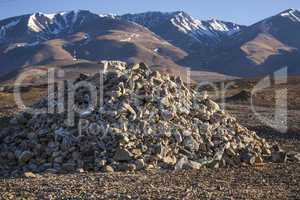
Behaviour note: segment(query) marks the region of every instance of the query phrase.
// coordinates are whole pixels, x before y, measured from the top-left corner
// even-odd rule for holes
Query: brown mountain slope
[[[272,56],[278,55],[282,52],[281,51],[291,52],[296,49],[288,46],[289,45],[284,44],[270,34],[266,33],[259,33],[256,38],[248,42],[247,42],[241,46],[241,50],[246,54],[248,58],[256,64],[259,65],[265,63],[268,58]]]
[[[300,74],[300,37],[300,12],[293,9],[289,9],[279,14],[261,21],[240,31],[228,40],[224,40],[222,44],[218,46],[205,59],[201,58],[201,54],[191,54],[179,63],[181,64],[189,66],[195,69],[208,70],[231,75],[242,76],[254,76],[267,74],[275,71],[280,68],[287,66],[289,74]],[[200,67],[198,63],[202,63]]]
[[[68,13],[61,16],[59,13],[54,20],[40,13],[31,15],[27,15],[13,18],[7,21],[9,29],[5,30],[7,34],[12,29],[20,30],[19,34],[8,34],[5,39],[0,45],[0,72],[1,76],[35,66],[45,66],[62,61],[66,64],[73,64],[75,60],[88,60],[92,62],[102,60],[119,60],[129,62],[134,62],[143,61],[150,65],[160,65],[164,68],[174,68],[170,71],[178,71],[182,68],[174,62],[185,57],[187,54],[183,51],[167,42],[147,29],[137,24],[107,16],[99,16],[87,11],[77,11]],[[67,20],[68,24],[65,28],[61,28],[63,23],[58,20]],[[54,21],[58,27],[54,27]]]

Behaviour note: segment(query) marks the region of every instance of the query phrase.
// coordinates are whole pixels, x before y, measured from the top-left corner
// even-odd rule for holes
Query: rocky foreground
[[[23,112],[12,118],[6,128],[0,130],[0,199],[267,199],[300,199],[300,174],[299,137],[291,137],[287,134],[279,140],[274,133],[270,138],[270,130],[265,128],[259,136],[238,123],[240,121],[249,128],[254,122],[244,116],[246,111],[239,109],[232,113],[242,119],[237,120],[223,111],[216,103],[187,87],[180,79],[152,71],[144,64],[132,65],[116,62],[112,62],[104,76],[104,106],[91,111],[87,107],[92,98],[83,87],[77,90],[75,100],[77,106],[87,110],[83,113],[75,115],[75,123],[81,123],[81,129],[67,125],[64,121],[67,113],[33,115]],[[83,80],[92,83],[99,82],[99,75],[91,76],[82,75],[75,83]],[[49,98],[35,103],[34,108],[47,108]],[[50,98],[50,105],[60,105],[57,101]],[[280,144],[286,151],[281,149],[276,143]]]
[[[123,173],[88,173],[60,175],[47,174],[41,175],[32,178],[0,179],[0,199],[103,199],[223,199],[242,199],[246,200],[253,199],[262,199],[269,200],[278,199],[282,200],[289,199],[300,199],[300,166],[297,164],[269,164],[257,167],[253,167],[213,169],[192,170],[177,172],[153,172]]]
[[[223,111],[215,102],[203,96],[199,92],[187,87],[180,78],[153,71],[144,64],[130,65],[118,62],[108,62],[103,79],[103,86],[98,87],[102,79],[99,73],[90,77],[83,75],[72,84],[75,85],[83,81],[95,85],[96,96],[103,95],[103,104],[90,109],[92,103],[97,101],[86,87],[68,87],[63,95],[75,94],[74,105],[83,111],[74,115],[75,124],[81,126],[71,126],[66,123],[66,118],[73,109],[60,113],[30,114],[25,112],[17,114],[10,122],[9,127],[0,131],[1,150],[0,159],[0,172],[2,176],[17,176],[27,172],[41,173],[45,172],[58,173],[92,171],[110,172],[117,171],[130,171],[159,169],[172,170],[214,168],[261,164],[267,162],[274,162],[299,161],[300,154],[296,152],[286,153],[277,146],[271,146],[262,138],[258,137],[255,133],[240,125],[236,119]],[[49,108],[49,105],[64,106],[70,109],[70,102],[64,104],[51,96],[35,104],[35,108]]]

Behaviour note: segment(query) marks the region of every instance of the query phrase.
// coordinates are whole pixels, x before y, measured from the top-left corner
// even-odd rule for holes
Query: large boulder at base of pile
[[[0,173],[48,172],[64,172],[88,170],[109,172],[116,171],[159,169],[181,170],[186,169],[200,169],[204,167],[219,167],[240,165],[244,163],[251,164],[265,162],[266,158],[272,159],[272,149],[266,141],[239,124],[235,118],[225,113],[216,103],[209,99],[204,99],[198,92],[191,89],[178,77],[171,77],[167,74],[161,74],[157,71],[153,71],[144,64],[129,65],[118,62],[107,62],[104,75],[97,74],[92,76],[83,75],[71,84],[77,84],[81,81],[95,85],[97,89],[97,97],[103,96],[102,104],[93,109],[89,109],[92,98],[87,87],[78,87],[75,92],[75,104],[84,111],[75,114],[75,125],[71,126],[66,123],[67,111],[62,113],[55,113],[31,114],[24,112],[17,114],[11,121],[10,127],[1,131],[0,138]],[[48,104],[57,105],[62,104],[49,97],[42,100],[35,104],[35,108],[47,108]],[[66,103],[65,107],[71,106]],[[70,92],[70,88],[65,92]]]

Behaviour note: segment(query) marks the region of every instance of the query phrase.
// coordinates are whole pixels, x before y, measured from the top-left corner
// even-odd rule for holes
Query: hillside
[[[22,70],[22,68],[28,68],[32,66],[42,66],[46,67],[55,63],[63,62],[68,65],[77,63],[80,60],[96,61],[105,60],[120,60],[130,62],[144,61],[150,65],[160,65],[164,70],[173,71],[177,71],[182,69],[175,62],[183,58],[187,55],[184,51],[174,46],[143,27],[139,25],[123,20],[117,19],[112,16],[94,14],[88,11],[72,11],[65,13],[59,13],[50,15],[39,13],[12,18],[0,21],[1,30],[0,55],[1,64],[0,68],[0,72],[3,77],[6,74]]]
[[[182,11],[166,13],[158,12],[149,12],[137,14],[128,14],[120,16],[95,14],[89,11],[82,10],[50,14],[36,13],[0,20],[0,72],[2,79],[6,79],[27,69],[37,66],[45,69],[51,66],[77,65],[82,62],[95,64],[101,60],[119,60],[129,62],[138,62],[142,61],[161,70],[178,75],[184,73],[187,67],[194,71],[194,76],[199,71],[212,72],[213,77],[222,74],[241,77],[261,76],[275,71],[280,68],[287,66],[289,74],[294,75],[300,74],[300,69],[298,65],[300,61],[300,38],[300,12],[294,9],[290,9],[249,26],[245,26],[214,19],[208,20],[199,20]]]

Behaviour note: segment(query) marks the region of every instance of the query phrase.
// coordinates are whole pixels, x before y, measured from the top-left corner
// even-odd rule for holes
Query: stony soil
[[[28,179],[24,178],[10,179],[4,179],[0,180],[0,198],[5,199],[108,199],[267,199],[300,199],[300,166],[296,164],[273,164],[256,167],[249,167],[221,169],[204,169],[200,171],[162,172],[140,172],[136,174],[115,173],[111,174],[88,173],[78,174],[56,175],[47,174]]]

